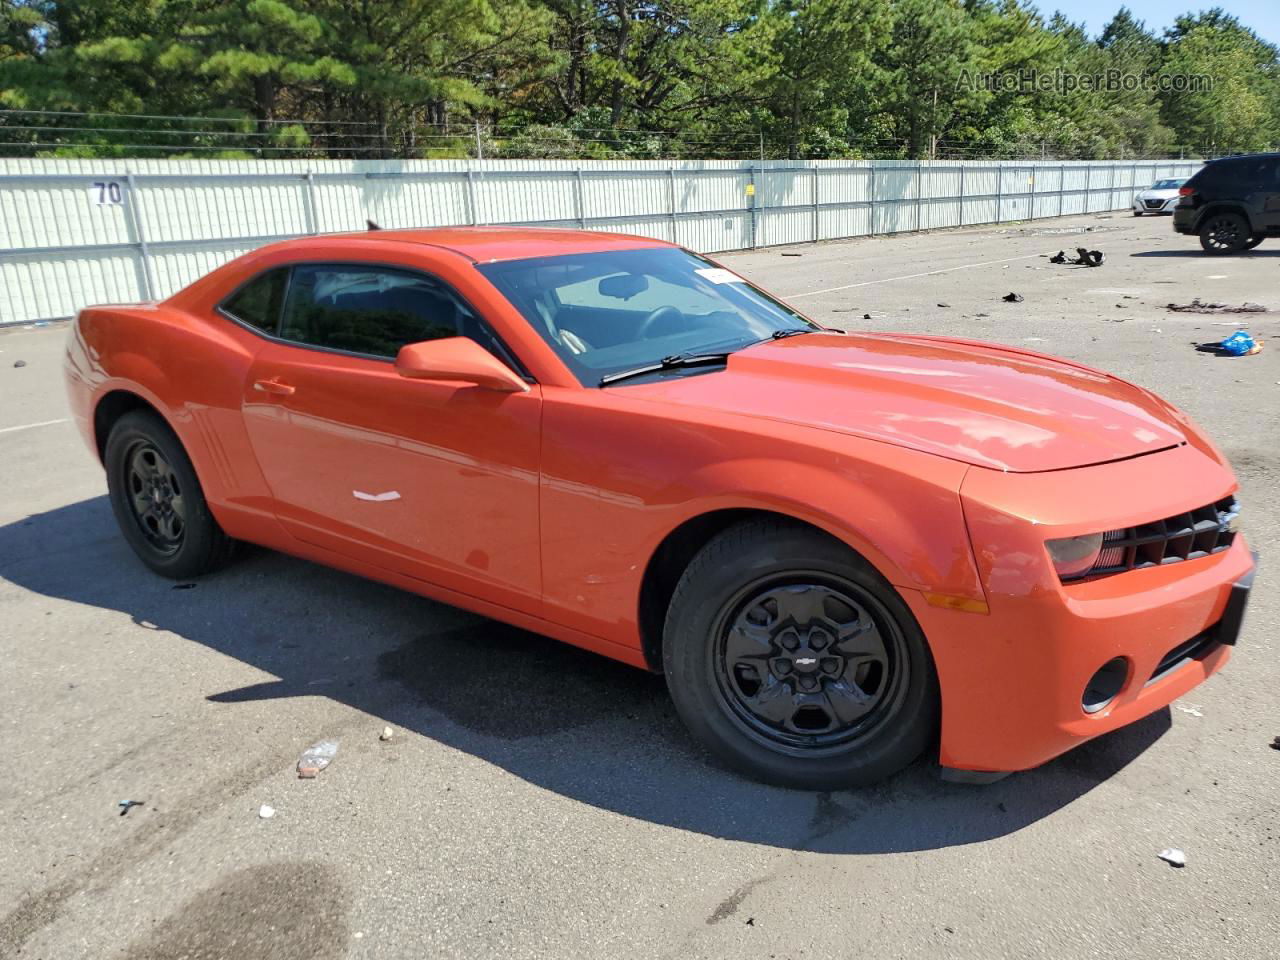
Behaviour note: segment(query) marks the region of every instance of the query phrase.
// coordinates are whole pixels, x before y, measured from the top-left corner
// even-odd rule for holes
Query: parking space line
[[[803,292],[783,295],[783,299],[790,300],[846,290],[869,285],[918,278],[950,272],[1040,257],[1044,254],[1033,254],[967,264],[903,276],[875,279],[820,290]]]
[[[32,423],[8,427],[0,428],[0,434],[8,433],[69,422],[69,418],[63,418],[52,420]]]

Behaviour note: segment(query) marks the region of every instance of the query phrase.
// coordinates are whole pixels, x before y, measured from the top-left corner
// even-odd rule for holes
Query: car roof
[[[1268,152],[1264,153],[1244,154],[1233,155],[1215,158],[1205,161],[1207,165],[1213,163],[1236,162],[1261,159],[1275,159],[1280,158],[1280,152]]]
[[[479,262],[489,262],[575,254],[676,246],[665,241],[633,235],[573,229],[527,227],[478,226],[371,230],[358,233],[330,235],[324,239],[363,239],[424,244],[447,249]]]

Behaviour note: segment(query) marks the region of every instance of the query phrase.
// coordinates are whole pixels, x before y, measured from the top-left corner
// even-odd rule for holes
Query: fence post
[[[869,193],[869,226],[868,235],[875,235],[876,231],[876,198],[877,182],[875,161],[871,160],[869,170],[870,174]]]
[[[678,243],[677,220],[677,204],[676,173],[674,167],[672,166],[668,168],[668,178],[671,236],[671,242]]]
[[[916,232],[920,231],[922,227],[922,173],[923,169],[922,165],[923,161],[917,159],[916,178],[916,223],[915,228]]]
[[[574,197],[575,215],[580,229],[584,229],[586,224],[585,205],[585,198],[583,178],[583,172],[581,167],[575,168],[574,193]]]
[[[1091,179],[1092,165],[1090,161],[1086,166],[1086,181],[1083,213],[1090,213],[1091,201]]]
[[[1037,194],[1036,185],[1039,169],[1033,161],[1030,170],[1030,186],[1031,184],[1029,211],[1029,219],[1034,220],[1036,217],[1036,204]]]
[[[965,226],[964,208],[965,194],[965,166],[962,160],[959,169],[959,186],[958,190],[959,206],[958,226]]]
[[[314,172],[308,169],[305,176],[306,186],[307,210],[309,221],[309,230],[312,235],[316,235],[320,232],[318,226],[318,207],[315,192]]]
[[[479,224],[477,189],[475,182],[474,171],[469,165],[466,171],[467,199],[470,224],[474,226]]]
[[[815,165],[812,169],[812,184],[813,242],[818,243],[820,239],[820,209],[819,186],[819,169]]]
[[[753,163],[750,167],[750,218],[751,240],[751,249],[757,249],[757,186],[756,167]]]
[[[993,222],[998,223],[1002,222],[1003,177],[1003,163],[997,162],[997,184],[996,201],[995,218]]]
[[[1059,197],[1059,206],[1058,217],[1063,216],[1065,196],[1065,175],[1066,167],[1064,162],[1060,166]]]
[[[133,172],[126,170],[126,179],[128,195],[127,211],[132,225],[142,264],[143,294],[142,300],[156,300],[156,287],[152,271],[149,248],[145,235],[140,207],[140,201]]]

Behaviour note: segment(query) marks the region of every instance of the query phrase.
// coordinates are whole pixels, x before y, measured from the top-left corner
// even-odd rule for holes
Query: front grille
[[[1235,523],[1239,513],[1239,502],[1232,496],[1175,516],[1127,528],[1106,532],[1098,559],[1090,570],[1081,576],[1096,576],[1194,559],[1221,552],[1230,546],[1235,537]]]
[[[1157,209],[1163,206],[1165,201],[1158,199],[1145,199],[1144,202],[1146,207],[1152,209]]]

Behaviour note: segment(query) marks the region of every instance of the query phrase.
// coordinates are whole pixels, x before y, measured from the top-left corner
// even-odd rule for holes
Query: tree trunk
[[[619,27],[618,37],[614,53],[617,69],[622,70],[626,52],[630,40],[631,28],[629,0],[621,0],[618,5]],[[613,79],[610,107],[610,126],[616,128],[622,119],[624,86],[621,76]]]

